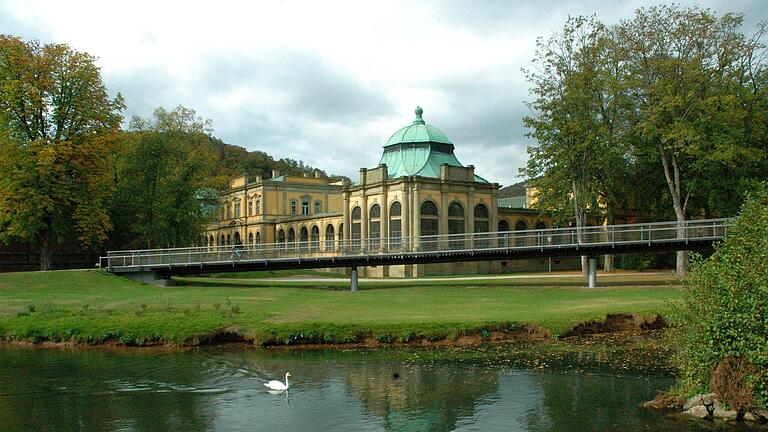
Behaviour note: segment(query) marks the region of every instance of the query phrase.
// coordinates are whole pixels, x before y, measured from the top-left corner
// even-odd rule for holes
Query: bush
[[[733,225],[729,227],[725,239],[715,247],[715,253],[708,259],[694,258],[692,275],[685,284],[683,301],[677,311],[677,322],[683,345],[679,358],[682,375],[682,389],[690,393],[714,390],[724,403],[741,407],[747,405],[763,408],[768,406],[768,278],[768,189],[764,184],[762,189],[748,197]]]

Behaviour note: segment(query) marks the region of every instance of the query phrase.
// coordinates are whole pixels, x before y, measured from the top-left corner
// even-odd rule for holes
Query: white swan
[[[267,383],[264,383],[264,385],[271,390],[275,390],[279,391],[288,390],[289,388],[289,384],[288,377],[292,376],[288,371],[285,375],[285,383],[277,380],[272,380]]]

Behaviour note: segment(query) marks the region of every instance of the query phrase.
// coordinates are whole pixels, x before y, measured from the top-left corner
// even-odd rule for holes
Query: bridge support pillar
[[[357,267],[352,265],[350,274],[351,278],[351,291],[354,292],[358,291],[358,274]]]
[[[597,257],[593,256],[588,256],[588,288],[595,288],[597,285]]]

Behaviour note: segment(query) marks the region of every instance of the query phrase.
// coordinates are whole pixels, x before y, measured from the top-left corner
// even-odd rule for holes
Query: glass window
[[[248,216],[252,216],[253,212],[253,200],[251,199],[249,200],[248,201],[248,208],[247,210]]]
[[[310,205],[309,201],[303,201],[302,204],[302,215],[309,215],[310,213]]]
[[[353,208],[351,215],[351,219],[354,220],[360,220],[361,218],[361,208],[358,206],[357,206]]]
[[[419,245],[422,250],[437,250],[438,222],[438,209],[436,204],[431,201],[425,201],[421,206],[420,232],[421,236],[419,240]]]
[[[291,200],[290,209],[291,207],[291,213],[292,215],[296,215],[297,213],[297,201],[295,200]]]
[[[231,219],[231,206],[232,205],[228,204],[226,206],[226,219]]]
[[[390,217],[397,217],[401,216],[401,212],[402,212],[401,208],[401,204],[399,202],[395,202],[391,204],[390,209]]]
[[[300,230],[300,244],[301,250],[305,251],[308,250],[309,245],[308,244],[309,239],[308,236],[308,231],[306,227],[302,227]]]
[[[475,218],[474,225],[475,240],[474,245],[475,248],[486,248],[489,246],[488,235],[482,233],[487,233],[489,230],[488,210],[486,206],[482,204],[478,204],[474,210],[474,214]],[[480,236],[476,234],[481,232]]]
[[[234,210],[235,208],[235,218],[239,218],[240,216],[241,205],[240,201],[237,201],[236,200]]]
[[[311,228],[310,249],[313,250],[318,250],[319,248],[320,237],[319,233],[319,229],[316,225]]]
[[[325,247],[325,251],[329,251],[334,249],[334,229],[333,225],[329,224],[326,228],[325,233],[325,241],[326,239]]]
[[[389,248],[398,249],[401,247],[402,228],[401,216],[402,212],[401,204],[399,202],[395,202],[390,205],[389,237]]]
[[[291,227],[288,232],[288,237],[287,239],[288,243],[288,247],[289,249],[293,249],[295,248],[296,238],[295,230]]]
[[[322,212],[322,202],[318,200],[318,201],[315,202],[315,214],[318,214]]]
[[[257,199],[255,202],[255,214],[260,214],[260,200]]]

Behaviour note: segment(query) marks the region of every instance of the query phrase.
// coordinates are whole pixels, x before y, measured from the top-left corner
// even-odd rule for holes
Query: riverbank
[[[352,293],[312,282],[284,281],[271,286],[268,280],[244,281],[185,278],[181,287],[157,287],[138,283],[94,270],[0,274],[0,340],[14,343],[109,344],[133,346],[161,345],[194,346],[236,342],[257,345],[357,344],[372,346],[388,344],[464,345],[525,339],[547,339],[563,335],[659,327],[658,315],[666,315],[679,297],[677,281],[667,274],[634,275],[606,278],[606,286],[596,289],[579,288],[583,281],[579,276],[551,279],[532,277],[506,281],[495,279],[447,282],[443,281],[404,282],[399,286],[378,282],[362,285],[362,292]],[[624,315],[606,320],[606,315]]]

